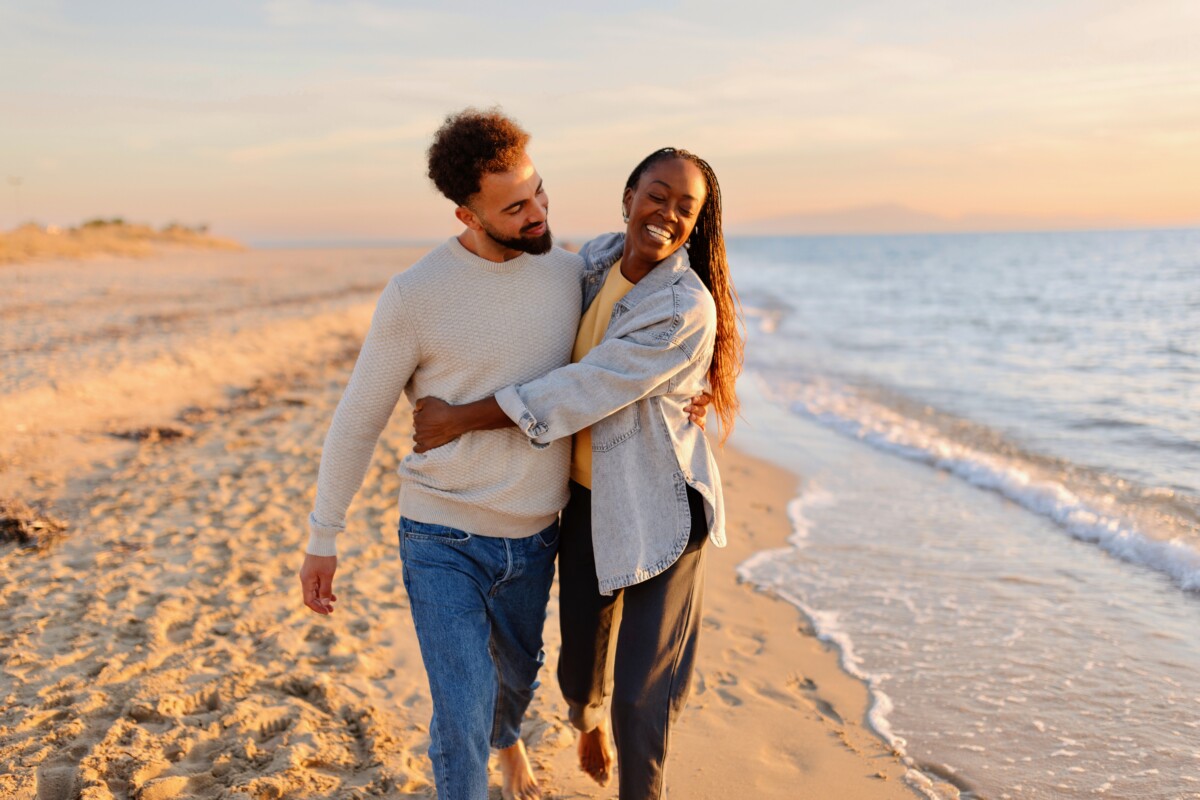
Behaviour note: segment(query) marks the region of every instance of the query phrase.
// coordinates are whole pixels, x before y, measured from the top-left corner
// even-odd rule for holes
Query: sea
[[[798,477],[787,547],[757,554],[739,567],[741,579],[794,604],[871,692],[870,722],[913,766],[931,797],[1200,799],[1200,229],[931,235],[746,238],[729,241],[729,257],[747,321],[746,371],[739,385],[744,411],[731,441],[791,469]]]

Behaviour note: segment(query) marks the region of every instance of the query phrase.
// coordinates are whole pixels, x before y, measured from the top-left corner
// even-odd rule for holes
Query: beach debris
[[[8,500],[0,498],[0,543],[14,542],[24,547],[45,548],[69,527],[66,522],[51,516],[42,509],[33,507],[19,500]]]
[[[115,431],[111,435],[118,438],[134,441],[155,442],[190,438],[193,434],[189,429],[164,426],[147,426],[123,431]]]
[[[257,379],[249,386],[230,390],[228,403],[220,407],[188,406],[178,414],[177,419],[187,425],[204,425],[216,421],[219,417],[243,411],[261,410],[273,404],[277,404],[291,408],[298,408],[308,406],[310,401],[295,395],[283,395],[300,384],[304,377],[300,372],[289,375],[280,375]]]

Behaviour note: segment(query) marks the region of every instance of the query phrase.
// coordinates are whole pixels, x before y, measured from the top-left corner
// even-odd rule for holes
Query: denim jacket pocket
[[[610,415],[592,426],[592,451],[597,452],[609,451],[633,437],[641,430],[641,421],[638,407],[643,401],[638,401],[627,406]]]

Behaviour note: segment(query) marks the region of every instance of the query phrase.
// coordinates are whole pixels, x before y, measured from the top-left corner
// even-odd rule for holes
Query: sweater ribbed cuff
[[[309,518],[310,535],[306,549],[306,553],[317,556],[337,556],[336,539],[344,526],[325,525],[317,520],[314,513],[310,513]]]

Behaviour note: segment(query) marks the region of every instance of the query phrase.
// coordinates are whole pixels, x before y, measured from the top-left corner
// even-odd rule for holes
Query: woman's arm
[[[489,430],[515,426],[514,422],[505,414],[493,395],[468,404],[454,405],[435,397],[419,398],[414,405],[414,452],[422,453],[448,443],[467,432],[481,430]]]
[[[661,391],[684,367],[711,348],[715,327],[715,309],[708,293],[679,299],[674,292],[664,292],[662,296],[647,299],[622,321],[628,328],[598,344],[580,362],[564,366],[530,383],[507,387],[492,397],[457,408],[425,401],[414,417],[418,453],[442,445],[468,431],[501,428],[515,422],[537,447],[574,433],[648,395]],[[681,313],[679,305],[689,305]]]
[[[465,433],[480,430],[489,430],[515,426],[515,422],[507,416],[493,395],[487,398],[464,405],[453,405],[435,397],[420,398],[414,405],[414,452],[422,453],[449,443]],[[691,422],[705,430],[708,407],[713,397],[707,393],[701,393],[692,398],[685,410]]]

